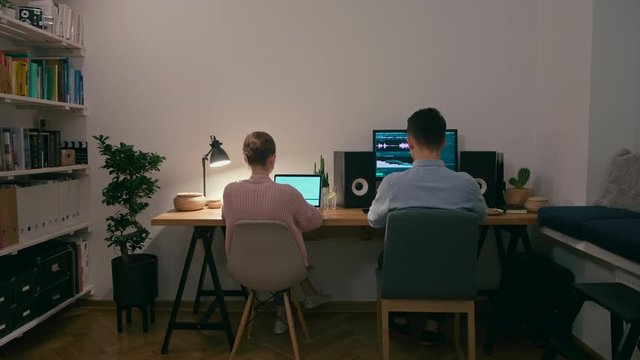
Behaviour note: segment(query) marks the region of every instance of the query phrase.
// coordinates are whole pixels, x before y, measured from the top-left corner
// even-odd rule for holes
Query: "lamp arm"
[[[211,153],[213,149],[211,147],[207,153],[203,155],[202,160],[202,166],[203,186],[203,195],[206,199],[206,162],[208,159],[208,157]]]

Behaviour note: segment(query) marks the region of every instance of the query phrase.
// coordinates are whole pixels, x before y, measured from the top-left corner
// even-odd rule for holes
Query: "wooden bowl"
[[[206,202],[206,206],[209,208],[214,209],[218,209],[222,207],[222,203],[221,200],[209,200]]]
[[[543,197],[529,197],[526,201],[524,205],[524,206],[527,210],[532,212],[537,213],[540,208],[545,207],[550,205],[549,201],[547,198]]]
[[[174,197],[173,201],[175,209],[181,211],[193,211],[200,210],[204,208],[206,203],[206,199],[202,193],[196,193],[186,192],[184,193],[179,193]]]

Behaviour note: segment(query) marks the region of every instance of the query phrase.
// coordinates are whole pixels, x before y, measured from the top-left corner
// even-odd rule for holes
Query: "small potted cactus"
[[[322,188],[324,189],[328,189],[329,187],[329,183],[328,174],[325,170],[325,164],[323,156],[321,154],[320,159],[320,163],[319,168],[315,162],[314,163],[314,168],[313,173],[316,175],[321,175],[322,183]]]
[[[507,205],[517,205],[523,207],[526,201],[532,195],[532,189],[525,187],[530,179],[531,173],[530,169],[526,168],[520,168],[517,173],[517,177],[511,177],[508,182],[513,187],[506,189],[505,197],[505,201]]]
[[[320,201],[320,205],[322,209],[335,208],[335,191],[330,191],[329,186],[329,181],[328,174],[325,170],[325,162],[323,157],[321,154],[320,158],[320,162],[319,167],[314,161],[314,167],[313,174],[321,176],[321,182],[322,188]],[[329,202],[333,201],[333,203]]]

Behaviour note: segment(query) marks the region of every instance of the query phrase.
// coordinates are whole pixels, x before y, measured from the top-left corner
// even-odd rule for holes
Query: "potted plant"
[[[16,18],[16,11],[14,7],[14,4],[9,0],[0,0],[0,8],[5,15],[12,18]]]
[[[321,208],[335,208],[335,199],[336,195],[335,191],[330,191],[329,188],[330,184],[329,183],[328,173],[325,170],[325,164],[323,156],[321,154],[320,159],[320,163],[319,168],[314,161],[314,167],[313,174],[321,176],[321,183],[322,187],[321,198]],[[328,203],[331,202],[331,204]]]
[[[517,205],[523,207],[525,202],[532,194],[532,190],[525,187],[529,180],[531,174],[530,169],[526,168],[520,168],[517,173],[517,177],[511,177],[508,182],[513,187],[506,189],[505,197],[505,201],[507,205]]]
[[[141,249],[150,236],[150,232],[137,220],[137,216],[143,212],[149,205],[148,201],[159,188],[157,179],[150,178],[150,172],[158,171],[165,157],[152,153],[135,150],[133,146],[122,143],[115,145],[108,143],[109,136],[100,135],[93,137],[97,140],[99,152],[106,159],[102,168],[108,171],[112,181],[102,190],[103,199],[102,204],[117,207],[115,214],[107,217],[107,235],[104,239],[109,247],[116,247],[121,255],[112,259],[113,296],[118,306],[118,312],[122,309],[128,309],[134,306],[143,308],[154,301],[158,294],[158,258],[151,254],[134,254]]]

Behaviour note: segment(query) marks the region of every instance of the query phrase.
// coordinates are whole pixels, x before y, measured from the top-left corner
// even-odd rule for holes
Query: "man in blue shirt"
[[[438,110],[434,108],[420,109],[410,116],[407,122],[407,140],[413,161],[412,167],[406,171],[389,174],[382,181],[368,213],[368,221],[373,228],[385,228],[387,216],[392,210],[414,207],[453,209],[468,211],[477,214],[479,222],[485,221],[487,214],[487,207],[485,201],[475,180],[468,173],[455,172],[445,167],[444,163],[440,158],[441,151],[445,144],[446,121]],[[422,336],[423,342],[428,344],[439,343],[444,340],[442,333],[438,332],[438,323],[430,319]],[[408,332],[408,324],[406,318],[402,316],[395,316],[389,326],[401,332]],[[379,266],[383,265],[379,259]]]

